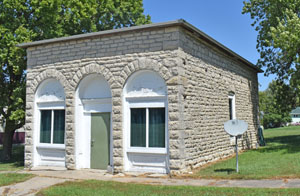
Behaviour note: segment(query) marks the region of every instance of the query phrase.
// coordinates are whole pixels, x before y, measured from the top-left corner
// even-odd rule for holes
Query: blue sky
[[[183,19],[190,23],[213,38],[224,45],[256,65],[259,55],[256,49],[256,41],[257,33],[251,25],[252,21],[249,15],[245,15],[241,14],[243,5],[242,0],[168,0],[143,0],[145,13],[150,15],[152,22],[164,22],[179,19]],[[276,77],[273,76],[265,77],[262,72],[259,76],[260,90],[265,90],[270,82]]]

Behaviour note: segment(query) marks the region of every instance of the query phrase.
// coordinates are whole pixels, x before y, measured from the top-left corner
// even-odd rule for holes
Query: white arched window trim
[[[165,82],[157,73],[149,70],[142,70],[133,74],[127,81],[123,90],[123,119],[124,125],[123,129],[124,147],[124,167],[125,171],[147,172],[164,173],[169,173],[169,163],[168,148],[169,144],[168,137],[168,112],[167,89]],[[133,142],[132,144],[131,137],[132,132],[137,137],[133,138]],[[132,122],[135,128],[131,130]],[[160,132],[164,130],[164,133]]]
[[[41,83],[37,90],[35,94],[35,110],[34,143],[35,148],[34,153],[34,166],[42,165],[55,166],[65,166],[65,95],[64,90],[60,82],[55,79],[47,79]],[[42,127],[42,123],[47,124],[47,130],[51,129],[49,134],[49,130],[46,137],[44,132],[43,134],[43,140],[41,136]],[[42,118],[45,120],[44,122]]]
[[[126,139],[125,144],[127,153],[141,153],[160,154],[165,155],[167,154],[168,140],[168,121],[167,98],[166,85],[162,78],[156,73],[152,71],[144,70],[136,73],[130,77],[126,84],[124,88],[124,129],[125,127],[124,135]],[[149,110],[153,108],[164,108],[165,116],[165,128],[164,132],[165,136],[164,147],[149,147]],[[146,115],[146,145],[143,147],[131,146],[131,110],[136,108],[145,109]],[[154,77],[153,81],[151,81],[151,77]],[[146,80],[148,76],[148,81]]]

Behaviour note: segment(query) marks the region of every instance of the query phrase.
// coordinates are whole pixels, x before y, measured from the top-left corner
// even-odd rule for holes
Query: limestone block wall
[[[83,78],[89,74],[97,73],[105,77],[111,87],[112,95],[113,156],[114,168],[116,172],[123,170],[123,148],[122,115],[122,91],[126,81],[129,76],[136,71],[144,69],[156,71],[165,80],[168,85],[169,113],[169,125],[179,124],[179,89],[176,78],[178,74],[177,67],[177,48],[179,32],[168,28],[164,29],[154,29],[132,33],[125,33],[118,35],[110,35],[88,39],[50,44],[34,47],[27,48],[28,59],[27,80],[26,127],[25,167],[29,168],[33,166],[33,153],[34,105],[34,94],[39,84],[44,80],[48,78],[56,78],[64,86],[66,97],[66,136],[65,140],[66,150],[66,167],[70,169],[75,169],[75,124],[74,120],[75,94],[76,88],[81,80]],[[179,154],[179,150],[185,146],[178,146],[170,151],[170,169],[175,170],[179,170],[184,166]],[[179,134],[177,128],[169,127],[169,140],[171,144],[176,142]]]
[[[34,147],[33,142],[34,116],[34,94],[40,83],[47,78],[56,78],[63,85],[66,96],[66,168],[75,169],[75,111],[75,92],[78,85],[85,76],[94,73],[102,75],[109,83],[112,93],[113,162],[115,171],[119,172],[123,171],[123,160],[124,148],[123,144],[122,91],[125,84],[130,75],[139,70],[152,70],[156,72],[166,81],[168,92],[168,124],[170,171],[175,172],[184,171],[189,169],[231,154],[233,149],[230,145],[230,137],[224,132],[223,123],[229,119],[228,100],[228,91],[234,91],[236,96],[236,110],[237,118],[245,120],[249,123],[249,130],[240,144],[246,147],[253,147],[256,142],[258,93],[256,72],[237,62],[232,60],[221,52],[203,43],[180,27],[152,28],[127,32],[109,34],[83,39],[53,43],[27,48],[28,66],[27,73],[26,116],[25,167],[29,168],[33,166]]]
[[[184,123],[185,163],[186,170],[188,170],[218,159],[223,158],[233,153],[233,148],[230,144],[230,137],[224,130],[224,122],[229,121],[229,105],[228,96],[229,92],[235,92],[236,114],[236,118],[246,121],[249,125],[248,130],[240,141],[241,148],[252,148],[256,146],[257,142],[258,116],[258,85],[257,74],[253,69],[249,68],[211,47],[202,42],[186,31],[181,31],[180,36],[180,46],[182,50],[179,55],[183,61],[184,75],[186,82],[183,94],[184,104]]]

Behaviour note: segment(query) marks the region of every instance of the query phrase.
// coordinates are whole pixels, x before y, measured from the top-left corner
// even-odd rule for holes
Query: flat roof
[[[22,48],[26,48],[43,45],[60,42],[64,42],[69,41],[89,38],[98,37],[104,35],[114,34],[133,31],[154,28],[160,28],[176,26],[180,26],[190,31],[195,35],[201,39],[207,42],[211,45],[219,49],[231,57],[238,61],[243,63],[260,73],[264,72],[252,63],[231,50],[217,41],[200,30],[189,23],[182,19],[167,22],[155,23],[130,27],[126,27],[118,29],[108,30],[90,33],[76,35],[65,37],[56,38],[37,41],[19,44],[17,46]]]

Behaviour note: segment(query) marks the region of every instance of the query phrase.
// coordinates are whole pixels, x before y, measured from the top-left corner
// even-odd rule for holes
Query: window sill
[[[138,147],[134,148],[129,148],[127,149],[127,153],[135,153],[150,154],[162,154],[166,155],[167,153],[167,149],[165,148],[149,148]]]
[[[63,144],[39,144],[35,147],[38,149],[46,149],[61,150],[65,150],[65,145]]]

